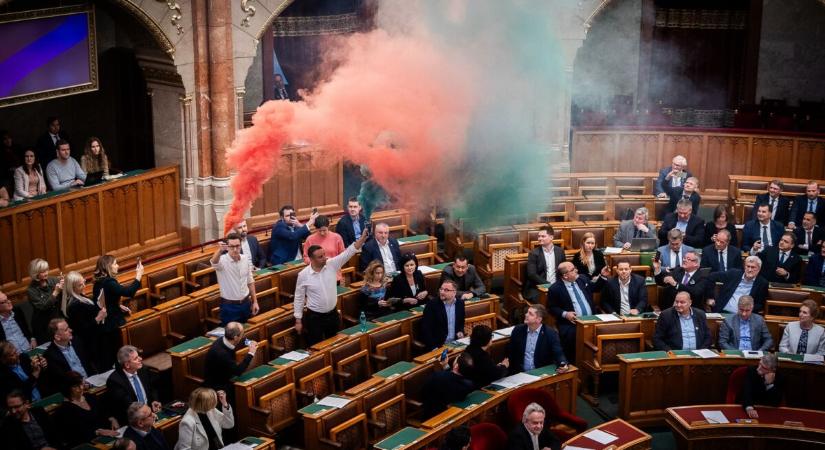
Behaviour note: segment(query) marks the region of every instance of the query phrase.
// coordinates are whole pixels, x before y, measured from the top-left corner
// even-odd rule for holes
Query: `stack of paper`
[[[604,255],[610,255],[619,254],[623,251],[623,247],[606,247],[603,252]]]
[[[279,356],[282,358],[292,361],[300,361],[309,357],[309,353],[302,351],[292,351]]]
[[[692,353],[702,358],[714,358],[719,356],[719,355],[711,350],[707,349],[699,349],[697,350],[692,350]]]
[[[597,442],[604,445],[608,444],[618,439],[618,437],[612,434],[603,431],[598,429],[594,429],[584,434],[584,436]]]
[[[250,450],[254,448],[254,447],[244,444],[240,442],[236,442],[236,443],[229,444],[228,446],[223,447],[223,450]]]
[[[497,334],[504,336],[510,336],[515,326],[511,326],[511,327],[495,330],[494,333]]]
[[[763,351],[743,351],[743,355],[745,358],[752,359],[761,359],[763,355]]]
[[[97,387],[101,387],[106,385],[107,380],[110,375],[114,370],[114,369],[109,370],[109,371],[98,374],[93,375],[88,377],[85,381],[92,386]]]
[[[470,343],[470,336],[459,339],[458,338],[455,342],[460,344],[463,345],[468,346]]]
[[[825,362],[825,356],[821,355],[811,354],[804,354],[803,359],[804,362],[809,363],[821,363]]]
[[[710,411],[701,411],[702,415],[704,416],[708,423],[713,424],[725,424],[730,422],[726,417],[722,411],[716,410]]]
[[[341,408],[347,405],[352,400],[336,396],[327,396],[318,401],[318,405],[329,406],[336,408]]]
[[[720,313],[707,313],[706,315],[707,319],[722,320],[724,319],[724,316]]]
[[[207,336],[218,337],[223,337],[225,333],[225,331],[223,327],[218,327],[214,329],[208,332],[207,331]]]
[[[621,321],[621,319],[617,317],[613,314],[597,314],[596,317],[598,317],[602,322],[606,322]]]
[[[527,384],[540,379],[540,377],[532,375],[525,373],[519,373],[501,379],[494,382],[492,384],[503,387],[507,389]]]
[[[418,268],[421,273],[425,275],[429,273],[437,272],[438,270],[428,266],[419,266]]]

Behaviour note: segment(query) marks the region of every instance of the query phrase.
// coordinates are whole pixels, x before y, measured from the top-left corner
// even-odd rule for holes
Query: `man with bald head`
[[[608,267],[604,267],[594,283],[589,277],[579,274],[573,263],[565,261],[558,265],[559,279],[549,287],[548,307],[556,319],[556,323],[562,343],[563,349],[569,360],[575,360],[575,346],[576,336],[574,320],[578,317],[592,315],[597,313],[593,300],[593,293],[600,289],[611,272]]]
[[[397,272],[401,269],[398,265],[401,257],[400,246],[397,240],[389,236],[389,224],[382,222],[375,225],[374,230],[375,236],[363,245],[363,247],[360,259],[359,270],[363,272],[367,265],[375,259],[383,263],[385,273],[390,274]]]
[[[742,251],[737,247],[730,245],[731,235],[729,231],[723,229],[716,234],[712,244],[707,246],[702,249],[701,267],[710,269],[710,273],[723,272],[729,269],[742,269]]]
[[[653,341],[655,349],[664,351],[679,350],[709,349],[711,345],[711,334],[707,326],[705,312],[697,308],[692,307],[691,295],[687,291],[682,291],[677,294],[672,307],[662,311],[657,320]]]

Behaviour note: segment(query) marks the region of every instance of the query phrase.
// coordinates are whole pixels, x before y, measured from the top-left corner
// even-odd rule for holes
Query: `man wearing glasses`
[[[700,270],[700,259],[696,252],[691,250],[684,253],[681,266],[668,270],[663,270],[660,261],[654,261],[655,278],[658,285],[664,287],[658,303],[661,311],[671,307],[678,292],[689,292],[693,305],[704,310],[706,299],[712,286],[708,280],[708,270]]]
[[[255,289],[253,272],[254,268],[248,255],[241,253],[241,237],[234,232],[227,235],[226,239],[220,242],[210,261],[211,265],[215,268],[221,296],[220,307],[220,315],[221,325],[225,327],[230,322],[245,323],[251,315],[257,314],[259,310]]]
[[[456,297],[457,291],[457,284],[451,280],[444,280],[439,290],[439,298],[430,300],[425,306],[421,323],[422,340],[428,351],[439,347],[448,342],[463,338],[464,334],[465,315],[464,300]]]

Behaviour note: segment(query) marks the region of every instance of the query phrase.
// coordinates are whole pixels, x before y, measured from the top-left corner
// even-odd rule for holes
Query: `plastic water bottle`
[[[363,310],[360,314],[359,320],[360,324],[360,330],[363,334],[367,332],[367,322],[366,317],[364,312]]]

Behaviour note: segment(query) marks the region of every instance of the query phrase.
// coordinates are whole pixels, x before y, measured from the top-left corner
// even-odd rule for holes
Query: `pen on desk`
[[[599,430],[610,435],[615,436],[613,437],[618,437],[617,434],[610,431],[603,429],[601,429]]]

